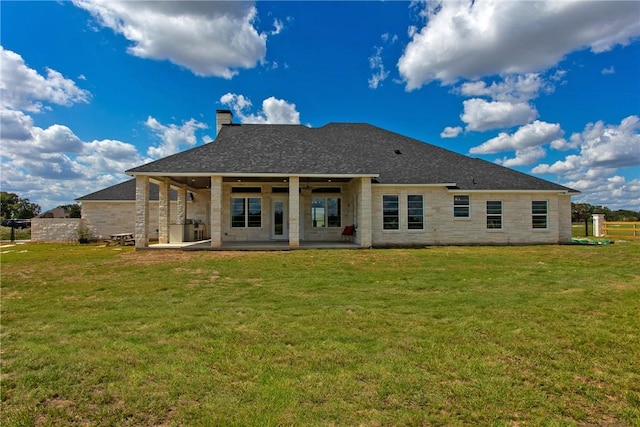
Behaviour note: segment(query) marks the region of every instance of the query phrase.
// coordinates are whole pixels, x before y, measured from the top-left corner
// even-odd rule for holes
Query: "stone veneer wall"
[[[77,231],[81,224],[81,218],[33,218],[31,221],[31,242],[77,242]]]
[[[135,201],[82,201],[82,216],[90,233],[90,238],[95,239],[106,239],[110,238],[111,234],[126,233],[133,233],[135,230]],[[149,201],[149,216],[148,229],[149,237],[152,241],[158,239],[159,217],[158,201]],[[171,202],[171,221],[173,224],[176,220],[177,205],[176,202]]]
[[[551,244],[571,242],[571,196],[552,193],[470,193],[471,214],[469,219],[453,219],[453,193],[438,187],[377,186],[371,186],[371,213],[372,246],[389,246],[479,244]],[[96,239],[108,239],[111,234],[135,231],[135,201],[83,201],[82,206],[83,223],[90,229],[90,237]],[[300,217],[304,234],[300,236],[301,240],[339,240],[343,226],[358,223],[357,212],[364,204],[357,196],[359,183],[342,185],[342,227],[334,229],[314,230],[310,224],[311,194],[302,191]],[[254,230],[231,229],[229,217],[223,216],[223,240],[268,240],[270,236],[270,221],[272,196],[288,197],[288,193],[271,194],[271,186],[263,186],[263,227]],[[79,219],[34,219],[32,223],[32,241],[62,241],[75,240]],[[400,195],[400,231],[382,230],[382,196],[388,194]],[[406,219],[407,195],[422,194],[424,198],[425,230],[407,230]],[[195,200],[187,203],[187,218],[210,223],[210,194],[207,189],[195,194]],[[548,200],[548,229],[534,231],[531,227],[531,200]],[[486,204],[487,200],[501,200],[503,204],[503,230],[486,230]],[[158,201],[149,201],[149,237],[153,240],[158,238],[159,219]],[[230,212],[231,186],[226,183],[223,187],[223,212]],[[171,202],[171,223],[177,223],[177,202]],[[356,240],[359,244],[360,236],[356,235]]]
[[[374,186],[372,190],[372,211],[373,246],[447,245],[486,244],[506,245],[513,244],[556,244],[570,241],[571,232],[570,221],[570,197],[553,193],[507,193],[489,192],[457,193],[470,195],[470,217],[466,219],[453,219],[453,200],[454,194],[443,188],[430,187]],[[382,199],[383,195],[399,195],[400,230],[382,230]],[[424,230],[407,230],[407,195],[420,195],[424,195]],[[486,201],[503,201],[503,228],[499,230],[486,229]],[[548,201],[548,228],[543,230],[532,230],[531,201],[539,201],[544,200]]]

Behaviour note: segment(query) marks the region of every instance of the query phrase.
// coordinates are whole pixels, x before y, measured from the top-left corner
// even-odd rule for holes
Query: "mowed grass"
[[[439,247],[405,250],[313,250],[282,252],[197,252],[149,251],[97,246],[31,244],[2,248],[2,408],[0,419],[2,426],[39,425],[242,425],[638,425],[640,421],[640,245],[499,247]]]

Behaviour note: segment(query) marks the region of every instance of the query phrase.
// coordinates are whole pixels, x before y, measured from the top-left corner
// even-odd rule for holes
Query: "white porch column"
[[[149,176],[136,176],[136,211],[135,234],[135,244],[136,248],[147,248],[149,243],[148,225],[149,221]]]
[[[604,231],[605,214],[594,214],[592,215],[593,219],[593,231],[594,237],[604,237],[605,234]]]
[[[158,233],[159,243],[169,243],[169,235],[170,213],[170,187],[169,182],[161,182],[159,185],[159,222]]]
[[[187,216],[187,192],[186,188],[179,188],[177,196],[177,202],[176,223],[181,225],[185,224]]]
[[[371,177],[362,177],[360,180],[360,202],[358,205],[358,227],[356,233],[357,238],[362,248],[368,248],[372,246],[372,196]]]
[[[222,247],[222,176],[211,176],[211,209],[210,216],[211,238],[211,247]]]
[[[298,248],[300,244],[300,209],[299,204],[300,200],[299,193],[299,177],[295,176],[291,176],[289,179],[289,232],[289,248]]]

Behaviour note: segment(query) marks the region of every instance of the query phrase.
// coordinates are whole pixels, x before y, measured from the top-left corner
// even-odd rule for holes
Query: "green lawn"
[[[58,425],[224,425],[551,425],[640,425],[640,244],[617,244],[610,246],[442,247],[408,250],[316,250],[266,253],[143,251],[115,247],[32,244],[1,248],[2,340],[1,424],[5,426]]]

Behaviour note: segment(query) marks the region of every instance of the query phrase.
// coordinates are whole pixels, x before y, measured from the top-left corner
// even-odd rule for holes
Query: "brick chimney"
[[[232,123],[233,117],[233,113],[229,110],[216,110],[216,124],[217,128],[216,135],[218,135],[223,125],[227,125]]]

